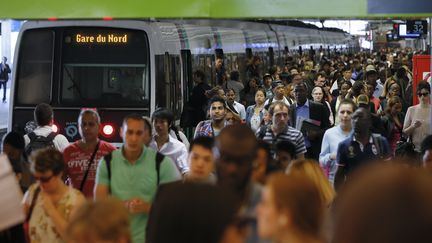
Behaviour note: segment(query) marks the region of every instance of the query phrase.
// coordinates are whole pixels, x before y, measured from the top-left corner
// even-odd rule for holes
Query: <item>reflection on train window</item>
[[[148,93],[144,91],[147,90],[146,71],[146,66],[95,65],[77,64],[63,64],[62,102],[67,103],[79,103],[82,101],[104,104],[109,103],[115,106],[129,105],[133,104],[138,105],[148,103],[149,98]]]
[[[53,65],[52,58],[53,54],[54,32],[51,30],[42,30],[32,30],[26,31],[22,37],[18,62],[17,79],[17,103],[25,105],[35,105],[44,102],[49,103],[51,98],[52,72]]]

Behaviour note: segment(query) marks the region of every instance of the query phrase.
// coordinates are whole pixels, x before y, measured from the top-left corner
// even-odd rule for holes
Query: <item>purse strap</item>
[[[82,181],[81,180],[80,189],[78,189],[82,192],[86,181],[88,176],[89,171],[94,160],[94,159],[99,147],[100,141],[98,141],[98,142],[93,153],[90,158],[90,159],[87,164],[87,168]]]
[[[38,197],[41,189],[39,188],[41,187],[37,187],[35,191],[29,208],[29,212],[28,213],[25,221],[28,222],[31,218],[33,211],[34,208]]]

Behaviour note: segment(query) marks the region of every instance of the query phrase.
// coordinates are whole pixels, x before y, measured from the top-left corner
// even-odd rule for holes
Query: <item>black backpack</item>
[[[54,143],[53,141],[57,134],[53,132],[52,132],[47,136],[36,135],[34,132],[32,132],[28,134],[28,136],[30,140],[29,144],[26,146],[25,151],[26,156],[30,156],[32,152],[44,148],[49,148],[47,147],[55,148]]]

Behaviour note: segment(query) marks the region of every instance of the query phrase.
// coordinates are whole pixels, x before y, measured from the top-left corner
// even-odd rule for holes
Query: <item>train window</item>
[[[61,100],[62,104],[78,105],[85,104],[99,105],[108,104],[114,107],[131,106],[148,107],[150,103],[150,92],[148,73],[148,59],[149,53],[146,33],[142,31],[108,28],[69,28],[64,30],[62,41]]]
[[[36,30],[29,30],[24,33],[20,45],[20,49],[18,62],[17,79],[17,90],[16,103],[22,105],[35,105],[44,102],[49,103],[51,99],[52,73],[53,65],[53,53],[54,33],[52,30],[42,29]]]

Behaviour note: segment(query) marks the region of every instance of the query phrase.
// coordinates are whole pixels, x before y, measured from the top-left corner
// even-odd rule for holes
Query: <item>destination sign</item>
[[[76,43],[88,44],[89,43],[120,43],[120,44],[124,43],[128,43],[129,38],[128,34],[114,34],[110,33],[106,34],[82,34],[78,33],[74,35],[73,40]]]

